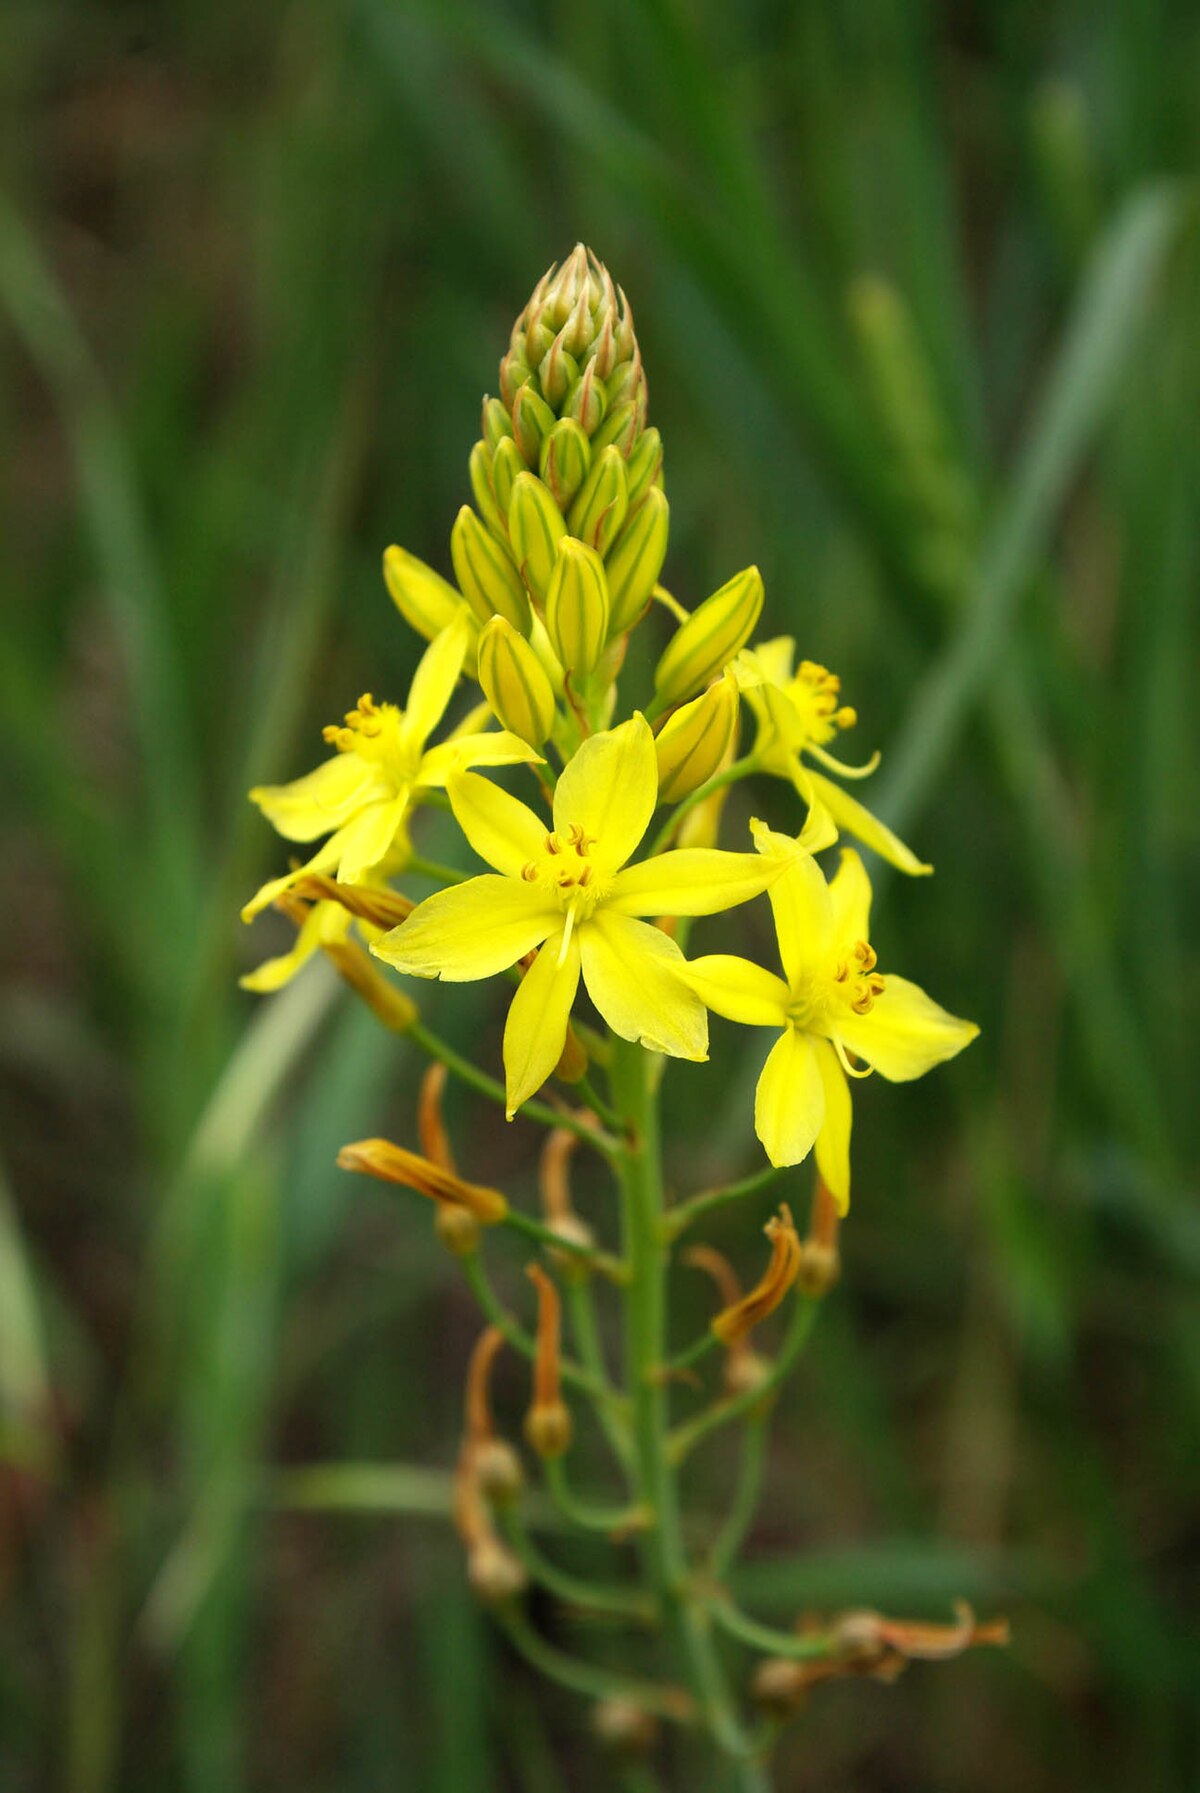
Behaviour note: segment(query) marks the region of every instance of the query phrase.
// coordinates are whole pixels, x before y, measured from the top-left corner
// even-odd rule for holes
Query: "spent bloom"
[[[909,1081],[956,1054],[978,1034],[977,1027],[946,1012],[915,984],[899,976],[880,974],[869,938],[871,887],[863,862],[853,849],[842,849],[840,867],[829,884],[813,858],[762,827],[757,833],[761,849],[789,858],[786,869],[768,888],[784,977],[734,955],[712,955],[692,961],[685,971],[690,983],[713,1011],[743,1024],[781,1029],[757,1084],[754,1126],[773,1165],[799,1164],[814,1147],[819,1174],[843,1212],[849,1204],[851,1105],[847,1076],[866,1076],[872,1068],[891,1081]]]
[[[494,870],[432,895],[371,950],[402,973],[466,982],[496,975],[540,948],[511,1003],[503,1042],[509,1117],[550,1075],[563,1049],[569,1016],[581,976],[596,1007],[614,1034],[676,1057],[701,1061],[708,1054],[705,1005],[679,974],[684,958],[676,943],[643,917],[708,915],[744,902],[766,888],[784,867],[770,856],[688,847],[627,864],[641,842],[657,803],[658,779],[653,737],[642,715],[631,720],[585,739],[556,782],[551,827],[529,807],[485,778],[465,771],[449,778],[447,788],[456,819],[471,846]]]

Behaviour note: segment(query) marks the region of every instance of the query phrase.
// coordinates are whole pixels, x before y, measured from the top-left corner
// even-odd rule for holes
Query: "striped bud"
[[[606,563],[610,597],[610,634],[614,637],[628,632],[638,620],[650,598],[662,568],[668,544],[669,508],[667,499],[660,487],[651,486],[613,544]]]
[[[752,566],[736,575],[709,598],[681,626],[661,656],[655,674],[655,692],[660,707],[677,704],[698,691],[720,674],[749,638],[761,612],[764,595],[763,582],[757,567]]]
[[[451,552],[459,585],[473,613],[481,623],[486,623],[495,613],[504,616],[523,633],[528,633],[531,617],[529,600],[516,567],[505,547],[491,535],[468,505],[460,509],[451,533]]]
[[[477,509],[490,531],[502,541],[506,540],[506,531],[504,517],[494,494],[492,469],[493,455],[486,442],[482,439],[474,445],[469,458],[468,470],[473,495]]]
[[[544,600],[553,574],[558,546],[565,533],[563,517],[546,485],[532,472],[519,473],[513,484],[508,513],[509,538],[523,579],[536,598]]]
[[[573,418],[564,418],[556,424],[543,441],[539,461],[541,477],[548,487],[560,511],[565,513],[586,478],[591,462],[591,447],[584,429]]]
[[[512,436],[502,440],[493,454],[491,474],[493,488],[497,503],[504,517],[507,518],[513,485],[518,474],[527,470],[520,450]]]
[[[494,452],[502,440],[512,439],[512,422],[508,410],[502,401],[493,397],[486,397],[483,403],[482,414],[482,431],[487,444]]]
[[[546,625],[550,640],[564,669],[570,671],[577,681],[586,678],[598,663],[607,638],[609,614],[609,594],[604,565],[598,553],[573,536],[563,538],[546,599]]]
[[[629,502],[631,511],[647,490],[661,480],[663,453],[661,436],[656,428],[644,430],[628,457],[627,472]]]
[[[594,460],[592,468],[569,513],[570,532],[604,556],[622,526],[628,507],[627,483],[624,458],[617,446],[609,445]]]
[[[461,614],[464,601],[451,585],[424,563],[397,545],[387,547],[383,557],[384,578],[390,596],[409,625],[426,639],[432,640]]]
[[[675,803],[694,792],[718,771],[730,746],[737,720],[740,693],[732,673],[727,669],[723,676],[698,697],[678,708],[655,738],[660,802]]]
[[[639,424],[637,406],[632,402],[625,402],[610,409],[604,421],[593,435],[593,450],[615,445],[623,455],[628,455],[637,438]]]
[[[540,748],[549,736],[555,719],[554,695],[548,678],[527,640],[504,618],[497,615],[480,632],[478,654],[478,678],[491,709],[504,728],[535,748]]]
[[[530,467],[538,465],[541,443],[556,420],[553,410],[533,388],[532,384],[525,384],[519,390],[514,401],[512,417],[514,436],[526,462]]]

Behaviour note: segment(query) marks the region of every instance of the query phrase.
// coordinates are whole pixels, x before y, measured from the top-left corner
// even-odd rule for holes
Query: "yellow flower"
[[[795,644],[791,637],[779,637],[744,651],[734,664],[735,676],[759,724],[754,754],[760,769],[791,781],[807,805],[823,804],[839,829],[850,833],[902,871],[913,875],[930,873],[932,867],[920,861],[896,835],[836,783],[802,762],[804,754],[843,777],[864,778],[877,767],[878,753],[863,767],[849,767],[828,752],[828,744],[858,721],[855,709],[840,702],[840,679],[824,667],[807,659],[794,668]]]
[[[339,725],[326,728],[325,737],[338,751],[309,774],[286,785],[255,788],[249,795],[282,836],[302,843],[329,836],[313,857],[284,876],[265,883],[241,912],[247,922],[308,873],[332,874],[345,883],[359,883],[407,849],[404,822],[416,792],[443,785],[456,766],[521,764],[542,757],[527,743],[504,731],[481,733],[456,731],[449,740],[430,749],[425,745],[444,714],[458,680],[473,629],[464,615],[445,628],[425,651],[413,677],[406,710],[364,695]],[[467,727],[480,720],[474,711]]]
[[[843,848],[839,870],[828,885],[814,859],[760,826],[757,841],[763,853],[790,855],[786,871],[769,887],[784,978],[735,956],[705,956],[685,966],[686,979],[714,1012],[746,1025],[780,1027],[783,1031],[768,1057],[756,1089],[755,1128],[773,1165],[799,1164],[815,1146],[818,1170],[843,1213],[849,1204],[851,1107],[847,1075],[866,1076],[861,1061],[891,1081],[909,1081],[956,1054],[978,1034],[977,1026],[948,1014],[916,985],[895,975],[880,976],[869,940],[870,883],[858,853]]]
[[[513,999],[503,1040],[509,1116],[546,1081],[563,1051],[569,1014],[581,976],[596,1007],[615,1034],[673,1056],[700,1061],[707,1056],[707,1018],[703,1003],[678,974],[685,961],[674,941],[640,917],[712,914],[762,892],[784,869],[780,860],[703,848],[676,850],[629,865],[657,805],[657,769],[653,736],[644,718],[638,713],[629,722],[586,739],[557,780],[551,827],[522,802],[469,771],[448,778],[447,788],[458,823],[475,851],[496,870],[431,896],[371,950],[403,973],[467,982],[501,973],[534,949],[542,948]]]

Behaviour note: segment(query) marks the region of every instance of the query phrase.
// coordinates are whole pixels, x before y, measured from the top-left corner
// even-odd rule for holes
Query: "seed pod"
[[[507,539],[504,516],[497,502],[493,487],[492,466],[493,456],[486,442],[482,439],[474,445],[469,458],[468,469],[475,504],[488,529],[503,542]]]
[[[526,471],[517,475],[513,484],[508,513],[509,536],[522,578],[537,599],[544,600],[553,574],[558,546],[565,533],[563,517],[548,488],[535,474]]]
[[[501,1438],[492,1438],[480,1444],[474,1454],[473,1466],[481,1494],[495,1507],[509,1506],[521,1494],[524,1478],[520,1460],[511,1445]]]
[[[614,541],[606,562],[610,599],[610,636],[628,633],[637,622],[650,599],[664,561],[668,543],[669,523],[669,503],[660,488],[651,486]]]
[[[695,693],[722,672],[751,635],[761,612],[764,594],[762,579],[757,567],[749,567],[732,578],[700,606],[679,629],[660,658],[655,674],[656,696],[661,706],[677,704]]]
[[[385,552],[383,559],[384,578],[389,594],[404,618],[416,631],[431,641],[462,613],[463,600],[453,587],[432,569],[402,548],[392,544]]]
[[[570,1447],[573,1435],[573,1425],[569,1409],[560,1401],[532,1406],[525,1416],[524,1433],[530,1447],[541,1460],[555,1459],[565,1454]]]
[[[542,443],[539,466],[542,478],[548,487],[560,511],[565,513],[586,478],[591,462],[591,447],[584,429],[573,418],[567,417],[555,424]]]
[[[625,519],[628,503],[625,462],[619,448],[610,444],[595,458],[590,472],[569,513],[570,532],[603,556],[614,541]]]
[[[546,599],[546,626],[550,641],[564,669],[570,671],[577,680],[586,678],[598,663],[606,641],[609,618],[609,595],[604,565],[598,553],[570,535],[562,540]]]
[[[486,623],[495,614],[502,615],[524,634],[528,634],[531,618],[529,600],[516,567],[506,549],[488,532],[470,507],[464,505],[459,512],[451,534],[451,552],[459,585],[473,613],[480,623]]]
[[[481,632],[479,643],[478,677],[489,704],[503,728],[539,749],[549,736],[555,719],[555,701],[549,680],[534,651],[524,637],[503,617],[494,616]]]
[[[727,669],[723,676],[699,696],[674,712],[654,740],[659,776],[659,801],[674,804],[698,789],[720,768],[732,739],[738,716],[739,692],[733,673]]]
[[[489,1532],[471,1550],[468,1557],[468,1579],[473,1592],[485,1605],[500,1605],[513,1598],[524,1590],[527,1579],[524,1569],[511,1550]]]

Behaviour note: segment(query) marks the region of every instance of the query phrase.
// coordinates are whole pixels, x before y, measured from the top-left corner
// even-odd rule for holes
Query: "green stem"
[[[415,854],[409,856],[403,869],[414,874],[445,885],[454,885],[467,882],[474,875]]]
[[[791,1167],[769,1166],[734,1183],[702,1192],[678,1204],[667,1212],[664,1221],[664,1233],[669,1242],[673,1242],[698,1219],[710,1212],[727,1204],[751,1197],[771,1187],[785,1175]]]
[[[709,1561],[712,1574],[719,1579],[725,1575],[741,1547],[753,1522],[760,1495],[765,1465],[768,1434],[768,1414],[764,1411],[753,1414],[746,1427],[732,1503],[728,1514],[712,1546]]]
[[[689,812],[718,791],[754,773],[758,768],[757,756],[750,754],[736,761],[715,775],[677,804],[671,815],[659,830],[650,849],[651,856],[664,851],[676,834],[681,823]],[[647,711],[647,720],[653,719]]]
[[[655,1616],[653,1603],[640,1589],[592,1583],[561,1569],[544,1556],[529,1536],[517,1513],[510,1509],[501,1516],[501,1523],[510,1544],[532,1579],[567,1605],[591,1611],[620,1616],[641,1624],[652,1623]]]
[[[616,1283],[623,1283],[627,1277],[624,1265],[613,1255],[559,1233],[518,1209],[510,1208],[503,1220],[498,1223],[536,1241],[550,1250],[567,1254]]]
[[[447,1043],[434,1034],[419,1020],[408,1029],[408,1034],[420,1048],[443,1064],[462,1081],[490,1100],[507,1107],[506,1093],[503,1085],[477,1067]],[[531,1099],[521,1106],[522,1115],[546,1127],[564,1129],[574,1133],[610,1159],[619,1151],[619,1142],[565,1110],[560,1110]]]
[[[621,1677],[590,1663],[568,1656],[551,1645],[532,1629],[523,1611],[513,1605],[496,1608],[496,1615],[513,1645],[526,1660],[548,1678],[590,1699],[623,1698],[656,1715],[685,1723],[691,1714],[691,1702],[683,1689]]]
[[[712,1638],[708,1616],[689,1595],[687,1562],[683,1544],[676,1477],[668,1451],[669,1394],[660,1372],[666,1357],[666,1250],[662,1236],[663,1201],[654,1059],[637,1045],[617,1040],[614,1045],[612,1088],[615,1105],[626,1119],[628,1143],[618,1162],[623,1202],[624,1252],[630,1273],[626,1304],[626,1376],[632,1407],[637,1478],[641,1499],[653,1517],[642,1542],[646,1575],[662,1611],[667,1633],[682,1662],[711,1736],[733,1760],[743,1793],[761,1793],[767,1786],[733,1706]]]
[[[477,1250],[461,1259],[468,1283],[486,1318],[501,1331],[509,1344],[532,1361],[536,1354],[536,1342],[503,1307],[490,1282],[480,1254]],[[613,1399],[608,1391],[577,1365],[564,1358],[560,1364],[562,1380],[598,1401]]]
[[[548,1459],[543,1466],[547,1487],[555,1503],[566,1518],[583,1529],[601,1532],[608,1535],[642,1529],[646,1516],[641,1509],[628,1505],[603,1506],[577,1497],[568,1481],[563,1458]]]
[[[768,1399],[790,1370],[807,1341],[816,1315],[817,1300],[796,1296],[790,1324],[782,1347],[769,1372],[757,1386],[716,1402],[672,1433],[667,1446],[671,1464],[679,1465],[698,1442],[715,1429],[753,1411]]]
[[[741,1642],[756,1650],[772,1655],[802,1660],[825,1658],[834,1653],[836,1647],[833,1639],[826,1633],[803,1634],[783,1631],[757,1622],[744,1614],[728,1599],[711,1600],[708,1609],[716,1623]]]
[[[564,1279],[565,1298],[576,1348],[581,1361],[588,1373],[617,1399],[605,1361],[597,1323],[590,1278],[573,1276]],[[616,1458],[628,1470],[631,1460],[631,1443],[627,1424],[623,1423],[610,1402],[598,1407],[598,1416]]]

